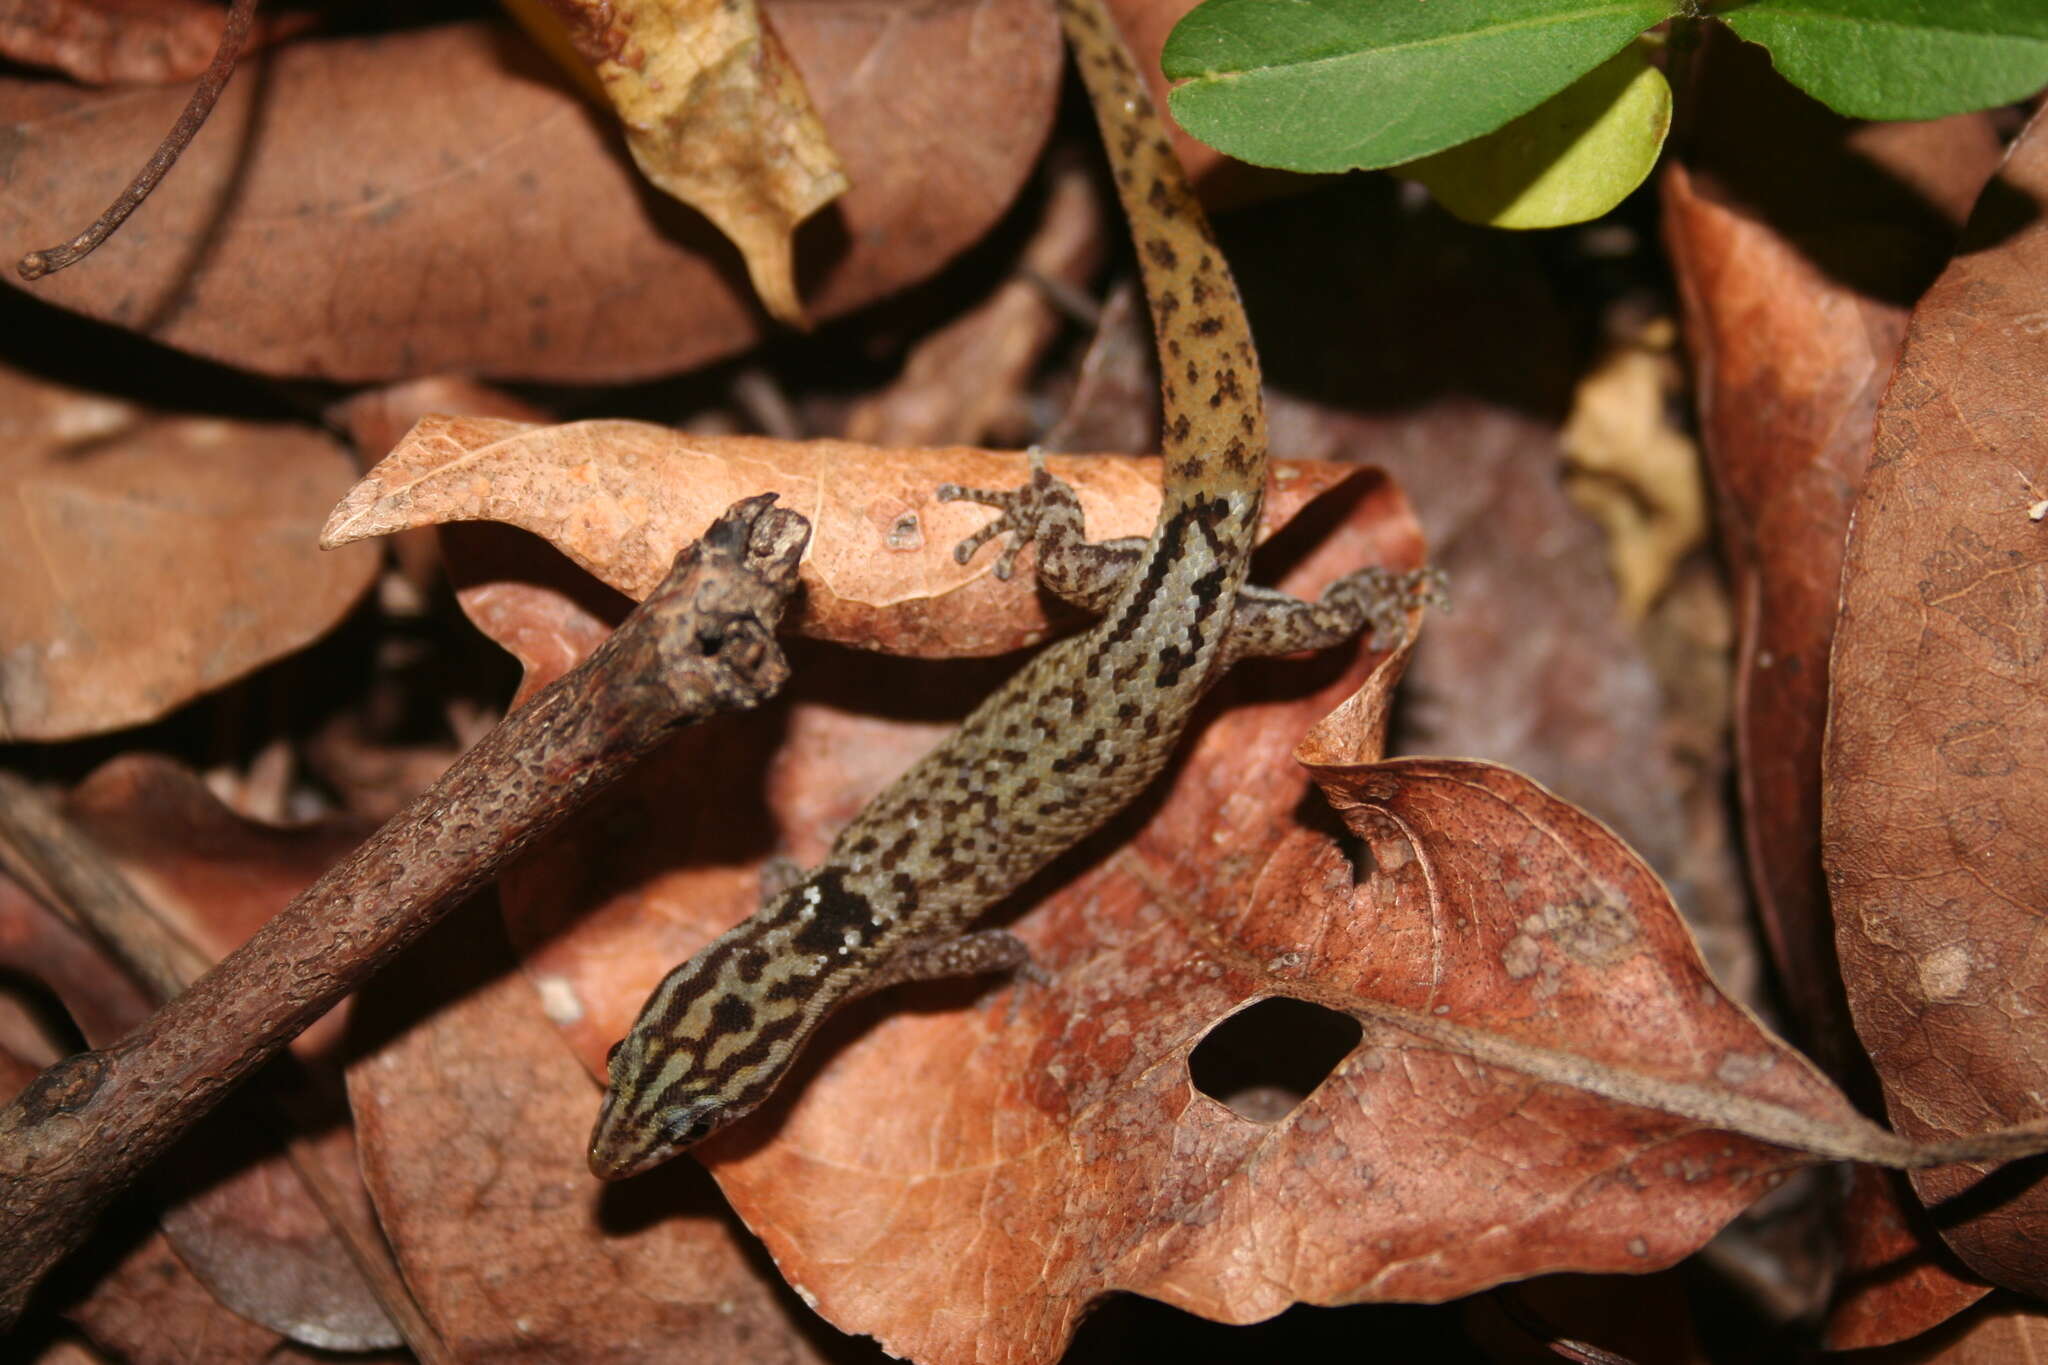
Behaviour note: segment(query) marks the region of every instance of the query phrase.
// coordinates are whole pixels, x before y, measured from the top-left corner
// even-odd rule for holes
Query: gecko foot
[[[1422,607],[1449,610],[1446,576],[1441,569],[1430,567],[1398,573],[1377,567],[1360,571],[1333,585],[1325,600],[1348,595],[1355,596],[1358,610],[1362,611],[1369,644],[1374,648],[1387,648],[1399,640],[1405,632],[1409,611]]]
[[[1071,513],[1078,523],[1079,508],[1070,488],[1049,473],[1039,447],[1029,449],[1030,477],[1023,487],[1004,491],[971,489],[948,483],[935,490],[939,501],[969,501],[997,508],[1002,514],[960,542],[953,551],[956,562],[966,565],[986,542],[1006,533],[1014,537],[1004,550],[994,570],[997,578],[1007,581],[1012,575],[1019,552],[1043,533],[1054,518]]]

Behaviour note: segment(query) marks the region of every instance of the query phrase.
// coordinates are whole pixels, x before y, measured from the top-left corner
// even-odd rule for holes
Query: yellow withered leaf
[[[561,57],[563,37],[594,73],[625,130],[629,148],[643,174],[663,191],[703,213],[738,248],[765,308],[785,324],[805,325],[794,281],[792,239],[799,224],[846,189],[849,184],[798,72],[751,0],[509,0],[508,7],[544,45]]]

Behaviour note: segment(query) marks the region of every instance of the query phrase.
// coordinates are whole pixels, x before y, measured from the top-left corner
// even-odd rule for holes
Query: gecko
[[[1268,479],[1261,371],[1237,288],[1120,33],[1099,0],[1056,0],[1067,40],[1087,88],[1134,241],[1162,368],[1164,501],[1150,538],[1088,543],[1077,497],[1034,450],[1027,484],[1002,493],[941,486],[936,497],[991,505],[999,514],[955,549],[962,564],[997,536],[1009,535],[994,572],[1007,579],[1021,547],[1035,541],[1040,585],[1100,617],[1094,627],[1045,648],[970,714],[954,734],[869,803],[838,835],[824,862],[664,977],[607,1060],[608,1086],[587,1154],[594,1175],[622,1180],[667,1160],[761,1105],[823,1021],[839,1006],[899,982],[1025,968],[1023,943],[1002,929],[971,930],[974,920],[1131,802],[1166,765],[1204,692],[1235,659],[1328,648],[1372,627],[1375,643],[1399,637],[1408,608],[1434,594],[1433,575],[1366,569],[1335,582],[1313,603],[1245,583]]]

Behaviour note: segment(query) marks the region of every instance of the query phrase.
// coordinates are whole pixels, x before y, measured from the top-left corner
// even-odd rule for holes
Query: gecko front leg
[[[1082,508],[1071,486],[1049,472],[1040,449],[1032,447],[1029,482],[1016,490],[992,491],[942,484],[935,495],[942,501],[972,501],[996,508],[1002,514],[956,545],[954,558],[964,564],[990,540],[1007,533],[1013,537],[996,566],[996,576],[1007,581],[1023,545],[1037,543],[1038,582],[1063,600],[1096,614],[1105,610],[1142,559],[1147,543],[1142,537],[1093,542],[1086,539]],[[1266,586],[1246,585],[1238,593],[1226,650],[1229,661],[1326,649],[1367,631],[1374,648],[1385,648],[1401,635],[1408,611],[1419,605],[1446,605],[1441,570],[1398,572],[1370,565],[1334,582],[1313,603]]]
[[[966,488],[948,483],[935,490],[940,501],[969,501],[993,507],[1001,514],[956,545],[955,560],[965,565],[990,540],[1006,533],[1012,537],[995,566],[995,575],[1006,582],[1012,575],[1017,555],[1026,544],[1037,544],[1037,581],[1062,599],[1097,615],[1106,609],[1141,558],[1148,542],[1142,537],[1093,542],[1086,539],[1083,510],[1071,485],[1051,474],[1039,447],[1029,449],[1029,478],[1021,488],[1000,491]]]

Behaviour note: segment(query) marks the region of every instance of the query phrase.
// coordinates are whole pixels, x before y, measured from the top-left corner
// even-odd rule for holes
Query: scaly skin
[[[1165,500],[1150,541],[1086,544],[1074,495],[1035,459],[1031,484],[1009,495],[939,490],[1001,507],[1005,514],[959,548],[962,559],[1003,531],[1016,537],[998,572],[1025,540],[1038,540],[1040,582],[1103,615],[1093,630],[1049,647],[972,713],[957,732],[878,797],[841,833],[825,863],[665,977],[609,1060],[610,1086],[591,1142],[590,1167],[600,1178],[619,1179],[651,1168],[761,1104],[822,1021],[840,1004],[895,982],[1018,966],[1023,946],[1006,932],[965,933],[975,918],[1134,799],[1167,763],[1199,699],[1232,658],[1333,645],[1367,625],[1395,632],[1421,581],[1368,570],[1339,582],[1315,605],[1243,585],[1266,485],[1266,441],[1259,366],[1237,289],[1115,25],[1098,0],[1059,0],[1063,23],[1098,117],[1140,262],[1163,367]]]

